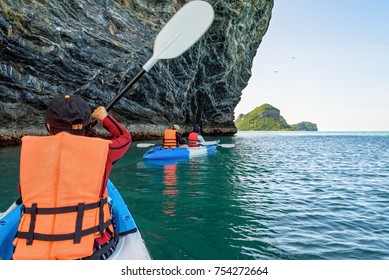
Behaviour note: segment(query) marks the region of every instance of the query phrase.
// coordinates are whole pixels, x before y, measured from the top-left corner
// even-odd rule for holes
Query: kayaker
[[[105,107],[101,106],[94,110],[92,114],[89,105],[79,96],[62,95],[55,98],[49,103],[45,118],[46,126],[50,136],[25,136],[22,140],[20,167],[20,180],[19,189],[24,205],[24,210],[14,242],[15,248],[13,259],[106,259],[112,254],[118,241],[118,237],[114,230],[109,209],[106,186],[113,164],[121,158],[131,145],[132,139],[130,134],[112,115],[108,115]],[[91,114],[112,135],[112,140],[106,140],[99,138],[86,136],[91,122]]]
[[[188,139],[188,146],[191,147],[198,147],[201,142],[206,142],[201,134],[201,127],[196,124],[195,124],[192,132],[189,134]]]
[[[163,145],[165,149],[170,148],[184,147],[188,145],[187,144],[185,138],[182,137],[181,131],[179,125],[175,124],[174,124],[171,129],[167,129],[164,131],[163,144]]]

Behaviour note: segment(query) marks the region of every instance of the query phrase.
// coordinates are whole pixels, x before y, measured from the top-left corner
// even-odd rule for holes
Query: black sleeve
[[[179,144],[186,144],[186,139],[182,137],[181,136],[177,131],[176,136],[177,140]]]

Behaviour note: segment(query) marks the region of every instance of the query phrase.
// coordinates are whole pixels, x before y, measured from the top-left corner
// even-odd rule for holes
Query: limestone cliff
[[[101,105],[107,105],[117,94],[138,72],[151,55],[154,39],[163,26],[187,0],[74,0],[70,1],[54,0],[23,1],[19,0],[0,0],[0,141],[16,139],[25,133],[43,134],[43,116],[49,100],[57,94],[77,94],[87,100],[92,108]],[[125,124],[135,139],[160,137],[164,128],[174,123],[179,124],[188,133],[193,123],[200,123],[205,134],[233,134],[237,132],[234,122],[234,110],[251,75],[252,62],[262,38],[267,30],[271,16],[273,0],[209,0],[215,11],[215,21],[203,38],[179,58],[158,62],[150,72],[145,74],[130,91],[116,105],[110,112]]]

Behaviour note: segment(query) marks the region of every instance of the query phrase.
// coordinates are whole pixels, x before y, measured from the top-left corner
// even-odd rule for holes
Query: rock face
[[[276,108],[269,104],[263,104],[250,112],[246,114],[242,114],[237,118],[236,123],[237,128],[242,131],[246,130],[263,131],[317,131],[318,129],[316,124],[309,122],[302,122],[295,124],[289,125],[284,118],[280,115],[280,110]]]
[[[17,1],[12,0],[0,0],[0,142],[14,141],[24,134],[42,134],[44,112],[50,99],[57,94],[81,95],[93,108],[102,105],[107,105],[117,94],[141,69],[144,64],[152,55],[154,39],[165,23],[188,1],[171,0],[74,0],[70,1],[54,0]],[[237,131],[234,122],[234,110],[251,75],[252,62],[263,36],[267,32],[274,0],[234,0],[218,1],[209,1],[215,11],[215,19],[211,27],[201,39],[179,58],[159,62],[135,84],[133,88],[112,108],[111,113],[127,127],[135,139],[140,139],[160,137],[164,129],[176,122],[188,133],[195,122],[201,124],[204,134],[233,134]]]

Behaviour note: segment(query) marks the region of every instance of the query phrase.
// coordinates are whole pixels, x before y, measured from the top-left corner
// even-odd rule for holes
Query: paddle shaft
[[[106,111],[108,112],[124,95],[143,75],[146,71],[142,68],[142,69],[119,93],[106,107]],[[98,123],[98,122],[95,118],[90,124],[90,128],[91,128],[95,127]]]
[[[126,85],[119,93],[106,107],[106,111],[109,111],[124,95],[143,75],[146,71],[142,68],[142,70]]]
[[[138,146],[136,147],[141,148],[145,148],[153,146],[155,146],[155,144],[151,143],[140,143],[136,145]],[[220,147],[227,148],[231,148],[235,147],[235,144],[213,144],[216,145]],[[204,145],[205,147],[208,146],[213,146],[211,145]]]

